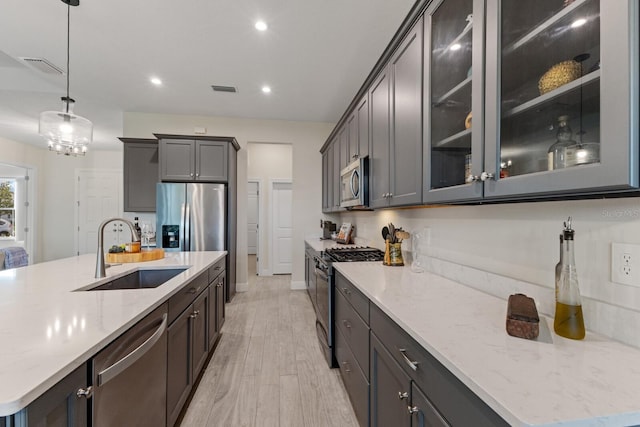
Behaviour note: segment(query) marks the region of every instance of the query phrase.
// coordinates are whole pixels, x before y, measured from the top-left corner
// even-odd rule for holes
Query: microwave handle
[[[350,181],[351,195],[354,197],[358,197],[359,195],[359,189],[355,189],[354,186],[354,180],[359,174],[357,169],[354,169],[351,175]]]

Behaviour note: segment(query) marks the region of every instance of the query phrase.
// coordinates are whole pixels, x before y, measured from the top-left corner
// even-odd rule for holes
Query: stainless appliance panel
[[[341,170],[340,179],[340,206],[352,209],[363,209],[368,207],[368,157],[365,156],[350,163],[348,166]]]
[[[223,184],[204,184],[191,183],[186,184],[187,202],[187,226],[189,246],[189,250],[194,251],[220,251],[225,250],[226,212],[225,204],[226,198],[226,186]]]
[[[184,183],[157,183],[156,210],[156,219],[157,246],[165,249],[165,251],[187,251],[189,246],[185,246],[185,229],[186,223],[185,219],[186,209],[186,187]]]
[[[91,402],[92,408],[92,426],[103,427],[129,425],[154,427],[166,425],[166,390],[167,342],[167,305],[164,304],[126,332],[94,357],[91,362],[93,391]]]
[[[323,353],[330,367],[335,367],[334,357],[332,348],[333,346],[333,316],[332,309],[333,303],[331,279],[331,275],[327,265],[320,261],[316,266],[315,270],[316,282],[316,316],[317,314],[316,327],[317,333]]]

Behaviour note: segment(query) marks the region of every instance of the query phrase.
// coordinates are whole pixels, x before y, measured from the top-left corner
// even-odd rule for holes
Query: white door
[[[258,253],[258,232],[259,186],[258,182],[250,181],[247,186],[248,193],[247,214],[247,239],[248,237],[247,249],[249,255],[254,255]]]
[[[292,182],[272,182],[272,225],[272,256],[273,274],[291,274],[292,270],[292,187]]]
[[[77,172],[77,221],[78,227],[77,254],[93,253],[97,251],[97,239],[98,228],[102,221],[109,218],[122,216],[122,197],[121,193],[122,183],[122,171],[112,170],[88,170]],[[124,243],[130,240],[130,235],[128,227],[120,223],[116,222],[105,227],[104,240],[105,253],[111,245]]]

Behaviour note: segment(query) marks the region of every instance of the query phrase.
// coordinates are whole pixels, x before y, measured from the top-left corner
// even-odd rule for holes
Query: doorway
[[[292,240],[293,236],[292,203],[292,181],[274,180],[271,183],[271,189],[272,193],[270,199],[273,201],[272,206],[272,228],[271,232],[272,240],[272,268],[273,274],[292,274]]]
[[[257,275],[259,271],[258,262],[259,236],[259,196],[261,183],[259,179],[249,179],[247,187],[248,194],[247,209],[247,251],[249,258],[248,264],[249,272],[248,270],[249,275]]]
[[[273,274],[289,274],[291,270],[286,273],[276,273],[275,271],[288,271],[282,266],[288,264],[288,257],[293,258],[291,254],[280,259],[274,271],[274,235],[273,228],[274,206],[281,202],[274,202],[273,182],[291,184],[293,176],[293,149],[291,144],[283,143],[272,143],[251,142],[247,143],[247,186],[248,190],[247,209],[247,221],[248,273],[252,272],[252,263],[256,265],[256,275],[261,276],[269,276]],[[280,236],[280,245],[286,245],[286,240]],[[285,217],[290,219],[294,213],[287,213]],[[256,255],[252,255],[254,242]],[[280,193],[277,193],[281,198],[287,198]],[[257,211],[257,224],[254,219]]]

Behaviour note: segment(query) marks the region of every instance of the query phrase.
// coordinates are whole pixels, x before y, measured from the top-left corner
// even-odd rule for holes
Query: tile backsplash
[[[351,222],[357,226],[358,243],[385,249],[380,229],[390,221],[413,234],[419,231],[428,236],[425,253],[419,259],[430,271],[504,299],[514,292],[525,293],[535,299],[540,313],[553,317],[555,307],[554,268],[559,259],[558,236],[567,217],[572,215],[575,234],[576,263],[587,329],[640,348],[640,288],[610,282],[611,242],[640,244],[640,198],[619,198],[619,199],[542,202],[386,210],[370,212],[348,212],[332,216],[336,222]],[[403,251],[412,251],[411,238],[403,242]]]

